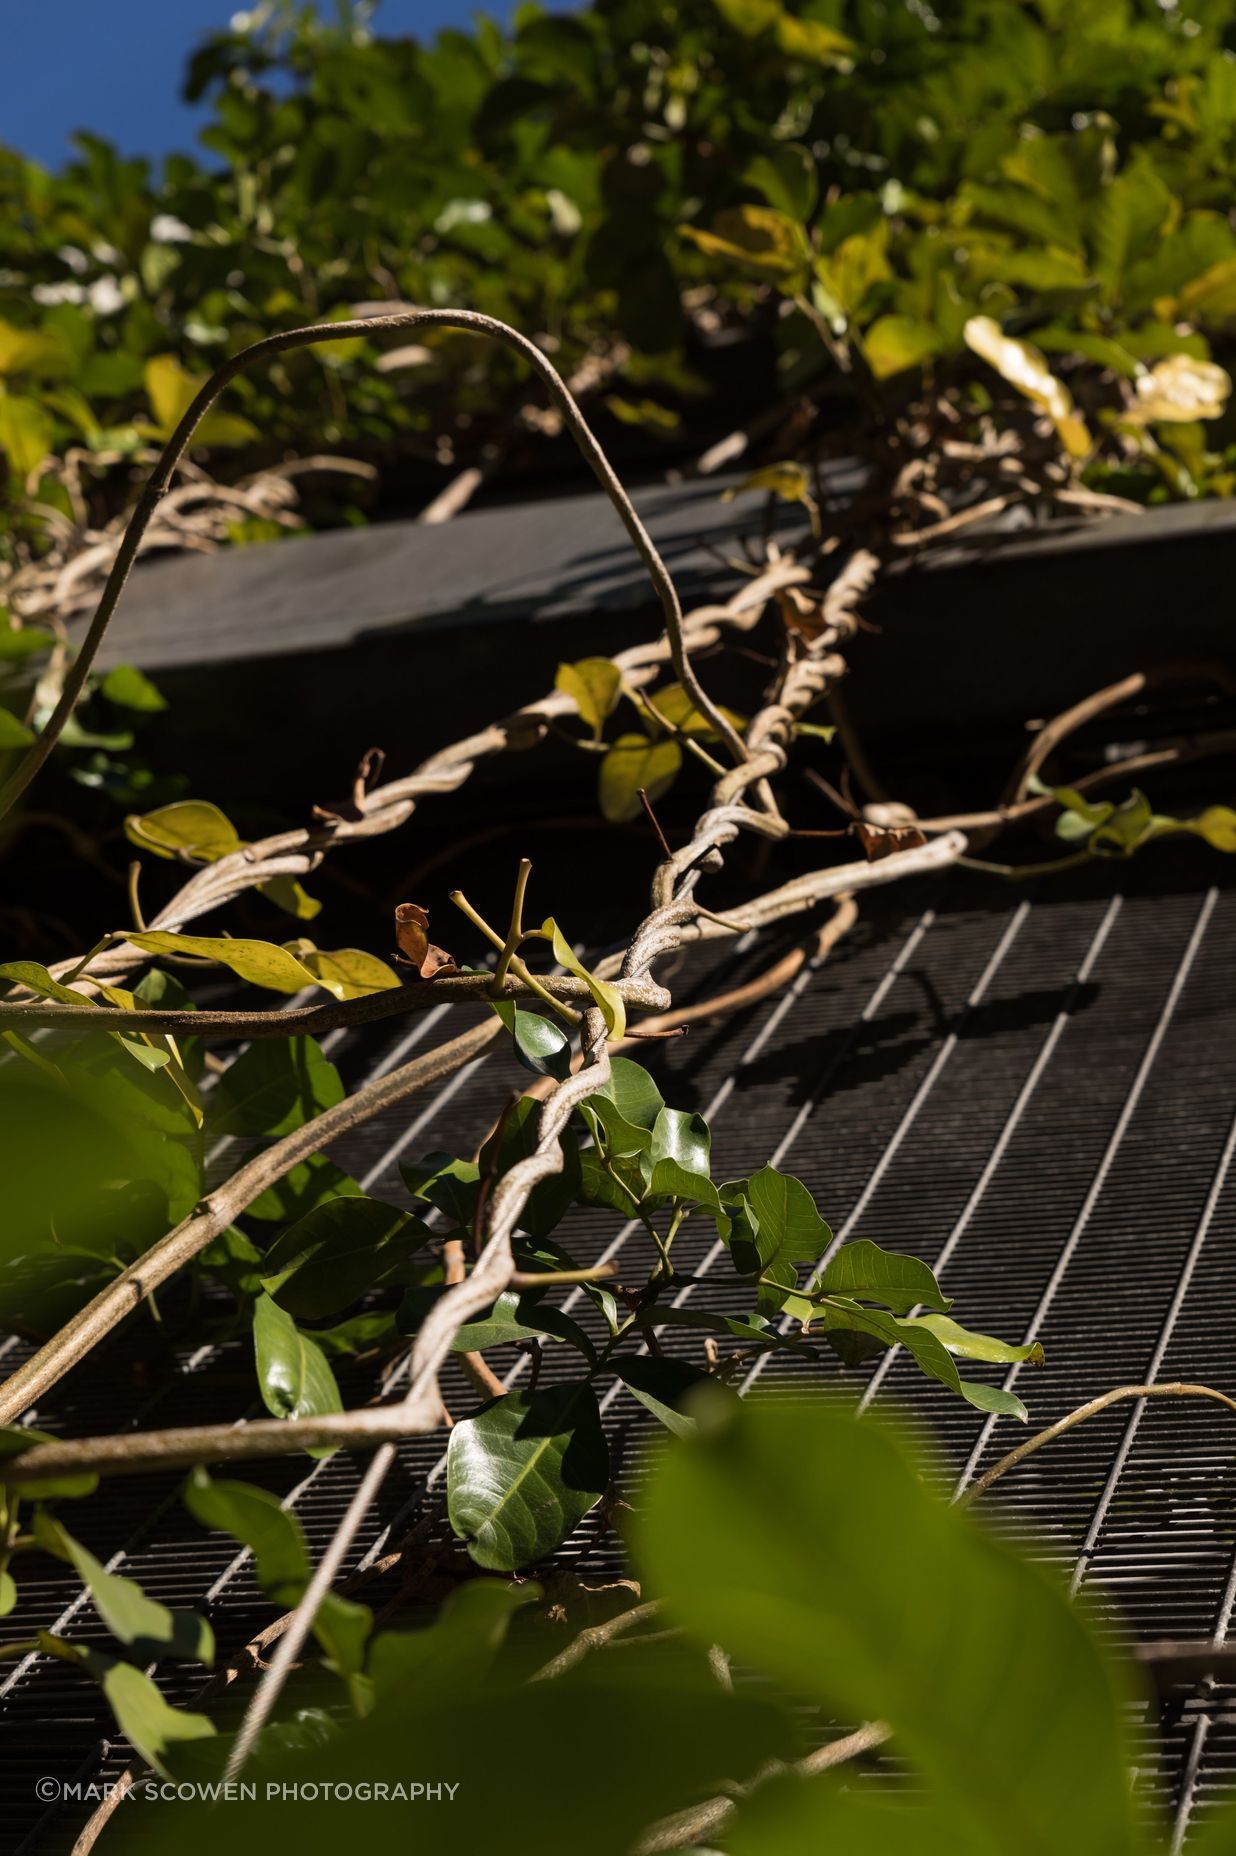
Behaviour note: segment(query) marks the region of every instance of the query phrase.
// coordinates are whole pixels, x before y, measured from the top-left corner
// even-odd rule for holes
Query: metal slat
[[[1026,1343],[1037,1339],[1068,1268],[1075,1254],[1144,1090],[1218,898],[1218,890],[1210,888],[1206,895],[1160,1014],[1093,1181],[1024,1337]],[[988,1416],[958,1482],[958,1493],[963,1492],[971,1481],[994,1428],[995,1416]],[[1013,1364],[1003,1380],[1004,1388],[1011,1390],[1020,1374],[1019,1365]]]

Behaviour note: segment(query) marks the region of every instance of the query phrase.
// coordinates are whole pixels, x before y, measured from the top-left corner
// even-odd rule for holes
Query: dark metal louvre
[[[718,1169],[734,1177],[770,1158],[806,1179],[837,1231],[934,1257],[966,1323],[1014,1336],[1039,1324],[1049,1363],[1018,1381],[1037,1426],[1118,1382],[1181,1376],[1234,1389],[1229,1345],[1236,1288],[1230,1160],[1236,1087],[1236,980],[1229,954],[1236,894],[1209,887],[1219,862],[1193,847],[1155,850],[1128,869],[1094,869],[1078,884],[1023,893],[967,879],[871,899],[858,929],[817,975],[737,1022],[698,1032],[658,1055],[668,1099],[712,1111]],[[1236,1479],[1224,1416],[1212,1408],[1161,1402],[1116,1408],[1048,1449],[1004,1483],[1000,1511],[1069,1576],[1085,1551],[1084,1577],[1142,1637],[1226,1631],[1235,1586]],[[213,1587],[216,1624],[231,1645],[269,1616],[224,1543],[204,1538],[175,1502],[175,1481],[113,1484],[86,1509],[88,1538],[103,1557],[132,1541],[123,1566],[170,1602],[199,1603]],[[2,1700],[14,1848],[67,1849],[69,1815],[39,1820],[32,1778],[98,1760],[95,1694],[60,1666],[39,1661]],[[55,1395],[37,1422],[74,1431],[243,1415],[251,1400],[246,1350],[239,1342],[141,1395],[102,1359]],[[1007,1423],[986,1441],[982,1416],[928,1385],[900,1356],[875,1375],[819,1371],[778,1355],[757,1376],[760,1396],[855,1397],[866,1388],[925,1422],[933,1471],[953,1482],[982,1440],[981,1469],[1015,1440]],[[1201,1821],[1236,1773],[1236,1706],[1228,1689],[1199,1701],[1183,1696],[1138,1784],[1178,1814],[1182,1833]],[[512,1073],[495,1060],[471,1072],[408,1138],[408,1153],[434,1145],[469,1149],[505,1100]],[[322,1465],[270,1464],[259,1479],[295,1497],[312,1544],[320,1549],[356,1483],[356,1462],[337,1457]],[[440,1438],[411,1440],[357,1554],[369,1553],[401,1511],[414,1508],[441,1452]],[[396,1181],[390,1148],[426,1111],[369,1130],[338,1157],[381,1192]],[[39,1561],[24,1589],[21,1622],[53,1624],[77,1592],[60,1568]],[[333,1054],[357,1076],[410,1034],[409,1025],[343,1043]],[[614,1220],[579,1214],[565,1235],[585,1255],[617,1238]],[[633,1427],[628,1462],[633,1470],[655,1440],[625,1396],[612,1402],[610,1422]],[[589,1572],[614,1565],[615,1547],[586,1522],[571,1548]],[[710,957],[727,982],[774,957],[763,949]],[[701,1266],[711,1249],[705,1227],[683,1234],[684,1258]],[[645,1257],[635,1232],[618,1252],[633,1276]],[[71,1622],[75,1636],[103,1636],[85,1605]],[[188,1701],[195,1673],[172,1672],[168,1692]],[[98,1770],[119,1770],[120,1748]]]

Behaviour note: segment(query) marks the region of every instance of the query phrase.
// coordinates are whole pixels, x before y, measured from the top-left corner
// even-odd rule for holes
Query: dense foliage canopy
[[[159,172],[87,135],[66,170],[50,176],[11,152],[0,157],[0,435],[11,481],[3,542],[12,563],[73,511],[65,472],[79,473],[96,515],[129,496],[133,460],[174,422],[196,382],[224,356],[261,334],[393,299],[487,310],[533,335],[601,406],[602,434],[648,456],[708,439],[802,391],[811,394],[818,432],[843,432],[933,376],[999,385],[965,348],[965,323],[979,314],[1036,343],[1068,376],[1089,422],[1065,440],[1090,456],[1093,475],[1141,498],[1230,487],[1220,393],[1146,372],[1166,356],[1223,357],[1236,311],[1236,234],[1229,217],[1236,80],[1230,9],[1219,0],[954,0],[936,8],[870,0],[675,0],[601,0],[569,16],[520,7],[507,31],[486,20],[425,45],[379,36],[361,5],[326,24],[312,8],[266,4],[197,50],[186,89],[213,106],[201,156],[172,155]],[[343,452],[384,464],[390,493],[424,501],[451,464],[501,463],[554,431],[517,362],[448,334],[378,355],[358,340],[302,352],[242,381],[200,435],[213,472],[236,476],[291,453]],[[239,516],[235,539],[269,532]]]

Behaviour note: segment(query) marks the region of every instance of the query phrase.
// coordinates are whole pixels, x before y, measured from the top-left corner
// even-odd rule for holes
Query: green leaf
[[[535,1073],[548,1074],[561,1080],[570,1074],[571,1054],[570,1040],[558,1024],[536,1013],[524,1009],[513,1000],[491,1001],[492,1008],[512,1035],[517,1057],[525,1068]]]
[[[361,1195],[362,1187],[323,1154],[315,1153],[274,1182],[247,1207],[247,1216],[263,1221],[285,1221],[301,1218],[318,1205],[342,1196]]]
[[[311,1037],[256,1039],[217,1080],[209,1117],[212,1134],[283,1136],[343,1100],[345,1092],[338,1072]]]
[[[611,1059],[609,1080],[581,1106],[584,1117],[596,1132],[594,1121],[599,1123],[607,1149],[612,1156],[619,1157],[651,1150],[653,1128],[664,1107],[660,1091],[650,1075],[642,1066],[619,1055]]]
[[[76,1541],[44,1508],[36,1510],[34,1533],[44,1550],[71,1563],[90,1592],[95,1608],[110,1632],[142,1661],[153,1661],[169,1656],[212,1665],[215,1640],[209,1623],[195,1612],[186,1610],[171,1611],[148,1597],[137,1582],[108,1571],[89,1550]]]
[[[907,1318],[905,1325],[913,1325],[931,1333],[954,1355],[986,1362],[1009,1364],[1016,1363],[1043,1364],[1044,1355],[1041,1343],[1015,1344],[969,1330],[941,1313]]]
[[[334,1376],[323,1353],[311,1339],[299,1331],[291,1317],[269,1295],[261,1295],[255,1303],[253,1323],[257,1372],[262,1400],[273,1416],[284,1418],[315,1416],[344,1409]],[[318,1456],[330,1451],[311,1451]]]
[[[542,1597],[539,1586],[528,1580],[514,1586],[487,1579],[472,1579],[450,1591],[433,1623],[419,1630],[382,1632],[372,1643],[368,1668],[379,1704],[404,1706],[430,1694],[472,1693],[487,1679],[517,1611]]]
[[[18,1588],[14,1579],[7,1569],[0,1569],[0,1617],[4,1617],[10,1614],[15,1607],[19,1596]]]
[[[24,1486],[11,1471],[5,1478],[5,1489],[12,1496],[42,1500],[82,1497],[93,1493],[98,1485],[98,1476],[93,1472],[78,1472]],[[6,1463],[39,1444],[61,1441],[52,1435],[28,1426],[0,1425],[0,1463]]]
[[[241,848],[243,843],[233,824],[217,806],[207,801],[185,800],[165,805],[143,815],[128,815],[124,825],[126,835],[136,846],[168,859],[189,858],[200,863],[210,863]]]
[[[797,1264],[816,1261],[831,1242],[831,1230],[818,1213],[811,1192],[799,1181],[767,1165],[746,1182],[745,1197],[751,1213],[752,1235],[761,1283],[761,1306],[779,1307],[783,1291],[792,1290],[797,1282]],[[740,1250],[734,1258],[741,1273],[751,1273]]]
[[[592,731],[594,739],[601,739],[605,722],[619,700],[622,679],[619,667],[609,659],[601,657],[588,657],[573,664],[559,663],[554,687],[568,695],[575,703],[582,718]]]
[[[585,982],[603,1016],[610,1038],[617,1039],[624,1035],[626,1026],[625,1006],[621,996],[611,985],[596,978],[579,959],[554,919],[546,917],[541,931],[551,942],[555,958],[559,964]]]
[[[490,1347],[522,1341],[550,1339],[572,1343],[592,1364],[596,1359],[596,1351],[587,1333],[564,1311],[550,1305],[542,1305],[539,1298],[546,1292],[533,1290],[503,1292],[488,1313],[460,1328],[452,1341],[452,1351],[480,1351]]]
[[[931,1328],[916,1320],[907,1320],[836,1297],[818,1310],[802,1297],[789,1296],[785,1303],[786,1313],[807,1320],[822,1319],[825,1332],[846,1328],[877,1338],[889,1346],[902,1345],[909,1351],[921,1370],[980,1409],[1027,1422],[1025,1404],[1013,1394],[1000,1388],[962,1380],[948,1348]]]
[[[114,668],[103,677],[100,687],[105,698],[112,703],[143,713],[154,713],[165,710],[168,706],[166,700],[152,682],[139,670],[131,666],[123,665]]]
[[[753,1401],[661,1459],[633,1520],[636,1552],[651,1589],[671,1595],[672,1611],[704,1645],[716,1643],[759,1672],[810,1698],[838,1719],[888,1721],[930,1805],[946,1806],[955,1817],[958,1848],[1014,1856],[1129,1856],[1142,1846],[1135,1822],[1125,1721],[1128,1700],[1115,1667],[1054,1579],[924,1487],[916,1462],[882,1425],[811,1406],[769,1408]]]
[[[638,1401],[654,1414],[664,1426],[677,1436],[691,1436],[698,1430],[698,1420],[684,1409],[705,1385],[718,1401],[737,1396],[711,1375],[685,1361],[646,1355],[637,1355],[621,1360],[616,1367],[618,1377]]]
[[[99,1683],[120,1728],[142,1758],[166,1779],[171,1777],[165,1757],[176,1744],[213,1736],[216,1730],[207,1716],[171,1707],[151,1679],[136,1667],[89,1649],[84,1656],[85,1666]]]
[[[905,1315],[917,1304],[944,1312],[951,1306],[950,1299],[943,1296],[933,1272],[926,1264],[911,1256],[886,1251],[870,1240],[860,1239],[841,1247],[832,1257],[821,1276],[819,1286],[822,1291],[861,1300],[880,1302],[900,1315]]]
[[[33,732],[9,710],[0,705],[0,751],[24,748],[32,744],[35,738]]]
[[[710,1179],[710,1134],[704,1118],[700,1114],[663,1108],[653,1129],[647,1160],[649,1194],[653,1196],[664,1194],[693,1199],[706,1205],[715,1212],[721,1212],[721,1201]]]
[[[564,1164],[561,1170],[539,1182],[528,1196],[520,1216],[520,1227],[536,1240],[547,1237],[565,1215],[574,1199],[579,1184],[578,1151],[573,1137],[568,1133],[563,1139]],[[480,1168],[482,1172],[495,1169],[497,1174],[505,1173],[519,1160],[532,1155],[538,1143],[542,1103],[526,1095],[518,1100],[502,1125],[500,1144],[492,1134],[481,1149]]]
[[[229,1534],[253,1553],[256,1578],[262,1590],[276,1604],[287,1609],[296,1604],[312,1571],[301,1527],[295,1515],[281,1506],[277,1497],[264,1489],[246,1483],[213,1479],[200,1465],[191,1471],[181,1495],[186,1508],[205,1528]]]
[[[0,663],[17,661],[31,655],[49,651],[56,642],[54,635],[43,627],[15,627],[7,622],[7,609],[0,607]]]
[[[317,1319],[332,1315],[389,1279],[409,1257],[431,1238],[428,1227],[395,1208],[369,1197],[345,1196],[326,1202],[282,1234],[266,1255],[261,1287],[287,1312],[298,1319]]]
[[[533,1392],[509,1392],[451,1430],[447,1461],[448,1514],[455,1533],[467,1542],[469,1554],[479,1566],[507,1572],[543,1559],[561,1543],[604,1494],[609,1476],[608,1449],[593,1388],[584,1382],[552,1385]]]
[[[409,1193],[413,1198],[433,1205],[456,1224],[467,1227],[472,1223],[480,1172],[476,1162],[464,1161],[446,1153],[434,1152],[418,1162],[400,1162],[400,1172]]]
[[[744,1347],[754,1346],[779,1350],[784,1349],[814,1358],[816,1350],[793,1333],[784,1334],[765,1317],[757,1313],[733,1316],[688,1305],[676,1306],[668,1304],[652,1306],[641,1310],[635,1315],[635,1325],[640,1329],[679,1326],[721,1335],[737,1341]]]
[[[627,733],[619,736],[602,759],[599,774],[599,802],[603,816],[612,823],[625,823],[639,817],[643,811],[638,791],[643,788],[653,803],[670,789],[682,765],[682,749],[671,736],[652,741],[643,733]]]
[[[229,1534],[252,1552],[257,1582],[268,1598],[281,1608],[290,1609],[300,1600],[312,1570],[299,1519],[266,1490],[245,1483],[213,1480],[202,1466],[193,1468],[181,1495],[187,1509],[205,1528]],[[357,1675],[364,1664],[364,1647],[373,1624],[369,1608],[329,1591],[325,1596],[314,1623],[314,1633],[336,1671],[346,1678]]]

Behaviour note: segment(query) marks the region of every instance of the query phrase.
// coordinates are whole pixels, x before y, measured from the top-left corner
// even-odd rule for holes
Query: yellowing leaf
[[[654,741],[642,733],[621,735],[602,760],[599,775],[599,800],[603,816],[612,823],[623,823],[637,817],[641,810],[639,788],[645,789],[650,800],[655,800],[669,789],[681,766],[683,750],[671,736]]]
[[[189,373],[172,354],[153,356],[146,364],[144,375],[146,391],[160,437],[169,439],[208,377]],[[193,444],[213,446],[228,446],[251,442],[259,436],[256,426],[241,416],[211,410],[203,417],[194,435]]]
[[[782,9],[774,27],[779,48],[789,57],[822,64],[846,63],[854,48],[853,42],[844,35],[820,21],[796,17]]]
[[[708,719],[696,709],[690,697],[680,684],[672,683],[655,692],[649,700],[653,709],[677,732],[700,739],[717,739],[716,731]],[[745,726],[745,718],[722,706],[720,712],[738,732]]]
[[[714,217],[712,231],[685,226],[680,231],[703,252],[743,263],[763,272],[786,273],[799,269],[806,261],[808,253],[802,230],[785,215],[772,208],[749,204],[718,212]]]
[[[963,329],[966,344],[1008,382],[1040,408],[1052,421],[1066,451],[1075,458],[1086,457],[1091,447],[1090,435],[1083,420],[1076,414],[1068,389],[1051,372],[1041,351],[1031,345],[1005,335],[992,317],[970,317]]]
[[[0,318],[0,375],[26,374],[43,378],[52,378],[70,373],[73,368],[73,355],[63,337],[54,332],[18,328]]]
[[[163,931],[148,931],[128,936],[132,943],[153,954],[189,955],[209,959],[228,967],[248,983],[281,993],[290,994],[321,983],[310,969],[284,947],[254,940],[186,935]]]
[[[1229,374],[1217,364],[1178,354],[1160,361],[1154,368],[1139,375],[1135,383],[1136,402],[1128,416],[1140,422],[1186,422],[1219,418],[1225,410],[1232,384]]]
[[[816,275],[833,308],[847,320],[859,311],[873,286],[890,278],[892,274],[887,255],[889,232],[888,222],[883,220],[868,231],[853,234],[843,240],[825,257],[817,258],[815,266]]]
[[[1180,290],[1177,302],[1179,312],[1195,324],[1212,325],[1225,323],[1236,317],[1236,257],[1228,257],[1212,265],[1200,275],[1195,277]]]
[[[54,433],[54,422],[42,406],[34,399],[0,393],[0,450],[6,457],[11,468],[18,477],[26,479],[39,468],[51,451]]]
[[[777,495],[782,501],[802,503],[810,500],[810,483],[805,469],[794,461],[783,461],[766,466],[750,474],[738,486],[723,492],[722,501],[728,501],[741,492],[762,491]]]
[[[882,380],[923,363],[936,353],[940,344],[939,334],[931,324],[904,315],[888,315],[877,318],[868,328],[863,338],[863,350],[874,377]]]
[[[582,718],[592,730],[595,738],[600,738],[605,721],[616,705],[621,689],[621,673],[615,664],[607,658],[596,656],[583,659],[573,664],[559,664],[554,686],[573,700]]]
[[[189,857],[198,862],[209,863],[241,848],[243,843],[231,822],[221,810],[209,801],[179,801],[160,807],[145,815],[129,815],[125,820],[125,833],[132,843],[163,858]]]
[[[351,999],[398,987],[401,982],[393,970],[379,958],[359,949],[347,948],[330,952],[323,952],[303,945],[305,950],[299,955],[318,983],[341,1000]]]
[[[1230,854],[1236,854],[1236,811],[1228,807],[1216,805],[1208,808],[1189,823],[1191,829],[1215,849]]]
[[[578,958],[553,918],[546,918],[541,931],[550,938],[556,960],[570,972],[585,981],[604,1018],[610,1037],[616,1039],[624,1036],[626,1023],[624,1001],[619,993],[608,983],[598,980]]]

